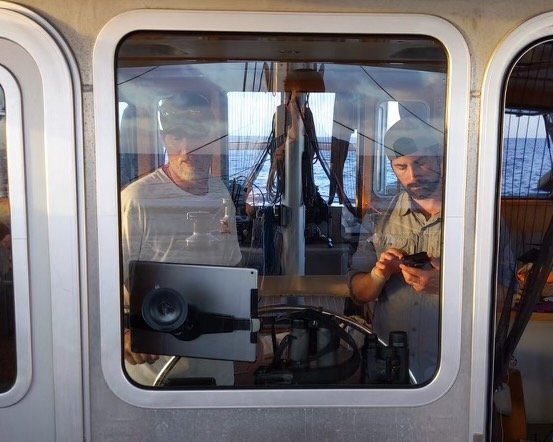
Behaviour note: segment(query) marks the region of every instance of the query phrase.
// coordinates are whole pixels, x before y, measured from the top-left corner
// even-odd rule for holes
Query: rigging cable
[[[299,112],[304,128],[307,141],[306,144],[310,146],[310,150],[312,154],[312,158],[318,162],[326,175],[330,180],[332,175],[328,165],[322,156],[315,130],[314,119],[309,107],[306,107],[306,116]],[[346,194],[341,184],[341,180],[337,180],[337,184],[341,193],[346,196],[343,202],[347,209],[354,215],[356,215],[356,210]]]

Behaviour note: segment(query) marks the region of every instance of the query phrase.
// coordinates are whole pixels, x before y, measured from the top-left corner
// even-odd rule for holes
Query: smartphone
[[[403,258],[402,263],[410,267],[419,268],[428,268],[428,264],[430,263],[430,259],[426,252],[419,252],[411,255],[407,255]]]

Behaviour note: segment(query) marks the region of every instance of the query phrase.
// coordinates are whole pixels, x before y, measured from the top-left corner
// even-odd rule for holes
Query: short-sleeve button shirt
[[[385,286],[374,306],[373,327],[378,336],[386,342],[391,331],[407,331],[410,351],[410,369],[418,382],[423,382],[431,378],[436,371],[439,346],[439,296],[432,294],[418,293],[406,283],[401,273],[392,276]],[[363,221],[362,229],[365,233],[359,241],[357,250],[353,257],[349,275],[349,281],[358,272],[370,272],[378,260],[381,253],[392,247],[400,249],[409,254],[425,251],[433,257],[439,258],[441,251],[441,213],[432,216],[428,219],[418,210],[407,193],[401,192],[390,210],[382,214],[368,214]]]

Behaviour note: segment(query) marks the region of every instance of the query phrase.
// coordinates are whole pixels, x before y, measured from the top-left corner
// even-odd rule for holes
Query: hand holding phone
[[[407,266],[417,268],[422,268],[429,264],[430,264],[430,259],[426,252],[421,252],[413,254],[404,256],[401,263]]]

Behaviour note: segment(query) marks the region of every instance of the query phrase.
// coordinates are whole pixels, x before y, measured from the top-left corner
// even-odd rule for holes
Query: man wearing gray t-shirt
[[[162,139],[167,152],[168,162],[161,167],[131,183],[121,192],[121,246],[122,250],[125,306],[129,306],[129,263],[136,260],[194,264],[231,266],[238,265],[242,258],[236,232],[235,209],[228,191],[221,178],[211,176],[212,146],[219,137],[211,104],[206,97],[194,92],[182,92],[162,100],[159,109]],[[126,370],[133,380],[144,385],[151,385],[169,357],[131,352],[131,333],[127,328],[124,332],[124,351]],[[228,385],[234,382],[233,361],[226,361],[182,358],[174,369],[181,377],[194,378],[213,378],[217,384]]]

